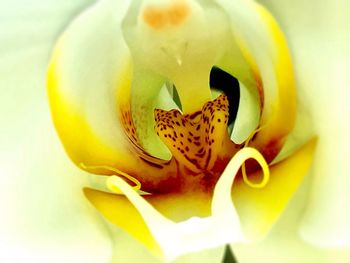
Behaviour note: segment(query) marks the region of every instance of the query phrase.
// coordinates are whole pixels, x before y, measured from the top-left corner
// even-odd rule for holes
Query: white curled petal
[[[123,179],[116,177],[109,178],[109,184],[113,183],[128,199],[139,212],[147,225],[154,238],[159,245],[166,260],[171,260],[179,256],[190,252],[194,252],[222,245],[233,242],[238,242],[246,240],[242,232],[239,217],[232,201],[231,190],[234,179],[241,166],[247,159],[252,158],[256,159],[262,167],[264,173],[268,174],[268,167],[262,156],[255,150],[251,148],[244,148],[236,154],[227,167],[215,186],[212,203],[212,215],[208,217],[192,217],[184,221],[175,223],[164,216],[160,213],[127,184]]]
[[[138,194],[125,182],[119,178],[115,178],[115,185],[120,189],[139,211],[148,226],[154,237],[162,249],[164,257],[166,260],[170,261],[181,255],[188,253],[218,246],[226,243],[235,239],[237,241],[242,239],[239,233],[238,217],[236,213],[233,222],[222,221],[224,217],[214,215],[205,218],[193,217],[185,221],[179,223],[175,223],[165,217],[156,210]],[[236,225],[233,228],[234,232],[228,231],[227,223]]]

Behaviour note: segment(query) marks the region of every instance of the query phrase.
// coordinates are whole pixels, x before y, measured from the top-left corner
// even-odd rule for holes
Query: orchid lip
[[[231,200],[231,189],[235,176],[243,162],[249,158],[254,158],[261,166],[265,176],[269,178],[269,172],[268,165],[261,154],[253,148],[244,148],[237,153],[236,157],[232,159],[225,171],[215,186],[211,208],[212,212],[212,216],[203,218],[197,217],[192,217],[180,223],[175,223],[162,215],[134,191],[121,179],[115,176],[110,177],[107,182],[111,190],[117,193],[122,193],[141,211],[143,211],[142,217],[148,225],[157,226],[150,229],[157,242],[162,248],[165,258],[170,261],[179,256],[178,247],[181,246],[181,254],[185,251],[191,252],[203,249],[203,245],[200,245],[203,233],[211,233],[212,242],[207,244],[208,247],[222,245],[232,241],[232,237],[237,241],[244,241],[244,234],[241,232],[239,220]],[[212,225],[222,226],[213,231]],[[227,236],[227,231],[233,236]],[[199,226],[194,228],[194,225]]]

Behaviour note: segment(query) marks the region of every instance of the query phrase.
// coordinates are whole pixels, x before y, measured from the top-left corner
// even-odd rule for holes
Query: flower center
[[[237,147],[229,138],[227,130],[227,125],[229,117],[228,108],[228,98],[224,95],[220,95],[217,99],[205,103],[202,110],[189,114],[182,115],[178,110],[165,111],[160,109],[155,109],[155,118],[156,124],[155,129],[157,134],[170,150],[174,158],[195,174],[213,172],[214,166],[232,155]]]

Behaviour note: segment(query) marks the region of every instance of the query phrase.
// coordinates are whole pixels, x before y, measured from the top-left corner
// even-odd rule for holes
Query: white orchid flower
[[[236,231],[237,237],[246,237],[248,232],[250,237],[252,234],[262,235],[268,230],[275,221],[281,212],[290,197],[297,188],[305,173],[300,171],[300,177],[296,180],[295,178],[289,178],[290,181],[285,178],[284,182],[279,182],[278,179],[277,182],[274,180],[280,172],[279,169],[283,169],[284,166],[292,165],[290,164],[291,161],[293,163],[293,160],[296,167],[304,166],[300,168],[303,168],[302,170],[307,170],[307,165],[305,160],[300,160],[299,158],[303,159],[303,153],[306,153],[306,156],[310,158],[310,154],[306,153],[309,150],[312,152],[312,150],[307,148],[303,148],[304,150],[301,150],[301,152],[296,152],[294,155],[288,159],[274,166],[271,166],[270,170],[272,174],[270,180],[264,188],[261,189],[252,189],[250,181],[246,181],[247,185],[244,184],[242,181],[238,182],[234,185],[233,190],[233,201],[235,206],[232,207],[232,203],[228,202],[227,198],[226,201],[227,207],[231,207],[232,210],[229,209],[223,209],[220,211],[220,206],[212,206],[212,211],[210,210],[210,206],[204,207],[203,211],[207,213],[201,214],[202,218],[201,219],[197,219],[198,225],[201,229],[198,229],[196,224],[194,229],[195,234],[191,236],[195,241],[198,240],[198,237],[200,237],[200,234],[203,234],[202,230],[210,229],[211,226],[215,226],[216,233],[206,233],[205,236],[207,239],[206,240],[201,240],[200,249],[213,246],[223,244],[223,242],[230,242],[235,240],[236,237],[233,237],[230,234],[226,236],[218,234],[217,232],[220,232],[218,223],[226,221],[220,221],[220,220],[225,220],[225,218],[232,219],[232,218],[236,220],[236,224],[230,220],[227,225],[229,227],[231,225],[231,228],[228,228],[229,230]],[[144,227],[143,231],[151,230],[150,231],[152,234],[147,235],[147,233],[141,231],[140,233],[139,230],[131,227],[126,220],[123,221],[123,217],[119,217],[119,215],[109,215],[108,213],[113,213],[110,208],[118,205],[127,205],[123,207],[124,209],[132,209],[131,203],[126,203],[126,198],[125,201],[121,201],[125,203],[120,203],[120,195],[105,194],[94,190],[89,190],[90,194],[87,194],[90,197],[90,199],[96,206],[102,210],[102,213],[104,213],[110,220],[115,220],[114,223],[121,224],[117,220],[121,220],[127,230],[136,236],[136,238],[138,237],[141,241],[145,241],[145,239],[148,239],[148,243],[147,240],[144,243],[150,247],[150,244],[156,244],[156,247],[160,247],[161,253],[165,254],[166,257],[171,258],[179,254],[187,252],[186,250],[185,251],[181,250],[181,251],[176,250],[171,250],[171,244],[173,244],[174,239],[181,237],[180,235],[174,235],[178,233],[171,232],[171,229],[180,229],[181,231],[182,226],[186,227],[186,224],[192,227],[191,222],[196,222],[192,220],[187,220],[180,217],[182,223],[179,224],[173,224],[173,222],[166,221],[168,219],[174,219],[174,218],[181,216],[186,218],[189,218],[196,215],[198,216],[198,211],[190,211],[191,213],[186,215],[183,214],[183,209],[185,206],[190,207],[197,204],[195,203],[194,204],[190,203],[197,193],[192,193],[190,197],[186,196],[183,192],[182,195],[178,195],[178,199],[173,198],[174,196],[177,197],[177,193],[172,196],[172,199],[168,200],[161,200],[165,195],[160,195],[161,197],[156,197],[154,202],[149,200],[158,209],[158,211],[152,211],[152,207],[147,207],[147,204],[143,202],[139,195],[135,195],[137,193],[135,191],[130,189],[130,187],[121,180],[118,180],[118,178],[110,177],[110,178],[115,178],[111,180],[108,180],[109,186],[112,191],[116,189],[114,187],[117,186],[119,189],[116,190],[121,190],[125,192],[126,196],[130,198],[130,200],[136,200],[133,202],[136,207],[141,207],[139,212],[144,217],[139,221],[141,224],[138,225],[142,231],[142,227],[145,226],[145,223],[150,223],[147,225],[147,228]],[[103,19],[107,19],[107,21],[115,22],[119,20],[119,22],[122,17],[117,18],[115,16],[110,17],[104,16],[106,13],[99,13],[102,9],[108,13],[112,14],[113,9],[109,10],[108,2],[106,1],[98,4],[79,17],[77,21],[72,24],[68,31],[64,34],[62,42],[58,45],[59,48],[55,50],[62,51],[62,53],[58,52],[58,56],[52,60],[58,63],[51,67],[56,68],[58,65],[59,71],[53,70],[54,72],[57,72],[57,74],[60,78],[55,79],[54,83],[56,84],[59,91],[63,91],[63,95],[75,95],[69,92],[74,92],[74,89],[69,90],[70,87],[64,85],[59,85],[57,83],[63,83],[57,82],[58,80],[62,80],[64,84],[74,84],[81,83],[85,86],[81,87],[87,89],[89,86],[92,87],[94,83],[86,82],[85,78],[94,79],[95,77],[99,77],[114,75],[108,70],[112,70],[113,67],[105,67],[103,69],[107,71],[104,71],[104,74],[96,76],[91,74],[91,76],[85,72],[78,72],[77,78],[69,78],[73,76],[73,73],[69,73],[69,70],[77,67],[83,71],[85,68],[90,75],[91,70],[94,73],[95,65],[86,64],[87,67],[84,67],[83,63],[86,63],[86,60],[74,60],[75,58],[87,53],[83,53],[88,51],[79,45],[82,48],[81,50],[78,48],[73,50],[71,48],[80,43],[78,42],[85,38],[79,38],[82,37],[91,36],[92,38],[93,34],[92,35],[89,34],[92,32],[90,31],[94,27],[90,28],[95,23],[101,22],[103,27],[99,27],[102,31],[97,30],[95,32],[96,42],[88,42],[84,44],[88,44],[87,47],[93,48],[95,44],[101,44],[99,41],[102,40],[102,45],[107,45],[111,43],[109,41],[115,41],[116,38],[109,38],[110,35],[106,34],[111,29],[117,29],[118,32],[118,27],[120,29],[120,24],[117,23],[116,24],[111,23],[102,23],[105,21]],[[73,153],[78,154],[75,156],[77,159],[72,158],[81,166],[84,167],[91,172],[105,172],[103,170],[97,171],[92,167],[97,165],[101,167],[102,165],[106,167],[110,170],[111,167],[115,170],[118,170],[118,175],[127,176],[131,179],[131,182],[136,182],[136,185],[141,182],[141,190],[144,184],[143,181],[139,178],[136,178],[136,174],[132,173],[134,168],[136,170],[143,167],[135,167],[127,169],[123,165],[132,165],[133,162],[126,164],[122,162],[120,163],[116,160],[113,159],[115,155],[103,156],[103,152],[106,149],[101,148],[97,145],[98,148],[91,148],[91,149],[97,149],[98,151],[88,151],[88,152],[81,151],[80,153],[72,150],[72,148],[68,149],[77,145],[79,146],[93,147],[93,146],[97,146],[92,144],[87,145],[79,145],[79,141],[76,139],[83,135],[87,136],[87,133],[80,130],[79,133],[72,134],[71,132],[74,131],[74,126],[68,127],[67,137],[63,138],[66,148],[71,155],[71,158]],[[78,94],[78,97],[69,97],[69,99],[78,99],[72,102],[78,102],[78,105],[75,106],[84,106],[84,104],[88,106],[92,106],[91,109],[88,109],[87,112],[84,111],[76,112],[75,113],[85,113],[87,114],[91,113],[91,115],[88,115],[89,117],[84,120],[92,121],[87,124],[94,124],[96,120],[96,124],[101,124],[102,127],[99,127],[99,125],[93,127],[96,128],[101,128],[102,130],[97,130],[97,133],[100,137],[97,137],[97,139],[102,139],[104,140],[112,138],[115,139],[113,136],[120,136],[119,138],[122,138],[120,133],[115,134],[109,137],[111,135],[107,133],[110,131],[108,128],[112,130],[116,128],[113,125],[118,125],[118,118],[115,119],[116,124],[112,124],[115,122],[104,122],[105,119],[99,119],[103,117],[108,118],[112,116],[100,115],[98,114],[100,110],[101,112],[109,112],[104,110],[109,110],[104,108],[111,104],[111,100],[115,102],[115,97],[109,96],[110,99],[108,99],[108,96],[104,97],[107,98],[105,101],[100,101],[101,104],[90,104],[90,103],[86,104],[80,101],[79,103],[79,99],[90,101],[89,97],[84,98],[84,94]],[[141,129],[141,133],[138,134],[139,137],[141,137],[143,144],[146,145],[147,151],[153,154],[158,154],[162,156],[157,157],[163,157],[161,154],[165,154],[161,152],[159,144],[156,146],[157,141],[153,138],[154,141],[147,146],[147,141],[150,136],[150,130],[146,130],[150,128],[146,124],[148,124],[147,121],[151,120],[146,118],[145,120],[141,118],[142,116],[137,114],[133,118],[137,118],[137,117],[141,118],[138,122],[134,119],[135,123],[139,123],[139,125],[135,124],[135,128],[138,130]],[[240,162],[235,159],[248,151],[239,152],[236,155],[233,155],[233,159],[229,162],[228,169],[225,170],[229,172],[225,172],[220,177],[219,183],[217,184],[215,189],[219,189],[215,191],[214,198],[213,200],[221,200],[217,198],[222,198],[222,193],[225,193],[224,191],[225,186],[230,185],[230,184],[222,184],[220,188],[220,179],[222,183],[225,178],[226,180],[233,180],[236,173],[231,170],[232,167],[240,165]],[[270,192],[272,188],[281,190],[280,185],[278,185],[278,188],[275,188],[273,186],[280,183],[280,184],[286,183],[293,183],[293,185],[289,185],[291,187],[284,192],[285,195],[280,195],[283,202],[278,207],[272,207],[267,202],[257,202],[257,199],[254,198],[261,197],[253,194],[264,193],[260,195],[268,199],[271,198],[271,195],[274,193]],[[56,123],[60,121],[65,122],[68,121],[69,122],[69,116],[73,116],[69,114],[73,114],[74,112],[70,111],[75,109],[71,107],[75,105],[70,105],[69,111],[65,112],[68,115],[65,115],[68,118],[64,120],[64,116],[61,116],[61,113],[57,115],[58,117],[55,118],[56,126],[61,134],[62,137],[62,129],[64,130],[64,127],[58,127],[60,125]],[[174,83],[179,91],[181,86],[181,79],[176,81],[176,75],[178,72],[176,71],[171,72],[173,70],[171,65],[170,68],[162,68],[162,70],[168,70],[170,74],[175,74],[174,76],[166,76],[171,83]],[[105,55],[103,53],[94,53],[88,54],[87,58],[91,59],[91,62],[93,57],[96,56],[96,58],[101,59],[96,61],[100,61],[101,65],[106,66],[107,64],[103,64],[111,61],[106,62],[104,59],[110,59],[111,57],[100,56],[100,55]],[[263,130],[259,132],[261,137],[265,137],[264,139],[260,139],[261,140],[262,145],[250,145],[258,148],[264,154],[264,147],[268,148],[262,144],[267,142],[265,139],[269,138],[269,132],[267,132],[267,135],[264,135]],[[147,58],[140,62],[142,65],[140,66],[142,70],[142,67],[147,66],[152,71],[160,70],[156,68],[156,69],[152,68],[152,66],[157,67],[160,64],[156,63],[156,65],[148,65],[156,62],[151,60],[147,61]],[[157,231],[159,231],[158,226],[152,225],[152,219],[159,219],[163,225],[164,222],[169,225],[166,225],[165,230],[157,234]],[[169,101],[160,101],[161,98],[159,96],[152,107],[155,105],[155,108],[159,107],[165,109],[166,106],[169,106]],[[148,92],[142,93],[142,90],[137,90],[137,92],[132,95],[142,94],[144,97],[138,99],[140,101],[136,102],[136,106],[131,106],[136,107],[137,110],[138,105],[141,105],[137,103],[142,103],[142,99],[146,99],[146,95],[152,96]],[[194,111],[190,109],[186,112],[187,104],[183,102],[187,100],[182,98],[181,96],[190,96],[185,94],[185,95],[181,95],[181,92],[179,92],[180,98],[183,104],[182,106],[185,113],[188,113]],[[168,208],[163,206],[171,205],[178,210],[177,210],[175,215],[169,215],[167,213]],[[191,81],[191,76],[185,76],[191,72],[185,71],[180,74],[184,74],[186,82],[182,85],[187,93],[186,85],[187,81]],[[221,66],[221,64],[214,64],[222,68],[225,69],[233,75],[238,76],[229,71],[230,68],[226,69],[225,65],[228,67],[232,66],[231,64],[232,62],[226,62]],[[258,216],[261,220],[260,224],[257,225],[251,223],[251,218],[249,216]],[[110,84],[116,81],[120,80],[126,76],[121,74],[122,77],[118,77],[118,74],[116,76],[121,79],[113,79],[106,81],[102,79],[102,83]],[[98,254],[97,258],[102,259],[102,260],[107,257],[102,255],[104,250],[95,250],[95,252],[91,254]],[[26,190],[28,185],[33,185],[33,183],[30,183],[31,179],[26,177],[27,179],[24,182],[28,183],[23,183],[23,187],[19,189]],[[252,213],[257,205],[265,205],[263,207],[267,209],[262,211],[257,211],[258,213]],[[75,116],[75,120],[69,123],[73,125],[79,125],[79,115]],[[162,235],[172,235],[174,238],[173,240],[167,240],[166,238],[162,239]],[[266,116],[266,120],[271,116],[269,113],[265,113],[265,109],[262,109],[262,116]],[[79,231],[83,241],[85,236],[90,236],[86,232]],[[78,172],[73,170],[71,167],[72,171],[62,171],[62,168],[57,171],[57,175],[58,173],[74,172],[77,173]],[[73,181],[73,177],[68,177],[71,179],[70,185],[66,186],[72,188],[76,183],[72,183],[77,181]],[[75,139],[73,145],[64,140],[67,140],[68,137]],[[265,97],[270,97],[271,94],[270,92],[274,92],[274,90],[271,91],[267,91],[264,89],[264,92],[266,93]],[[6,163],[13,163],[16,161],[9,160],[11,157],[7,156],[7,159],[4,159]],[[312,212],[314,209],[311,209],[311,217],[309,216],[309,222],[313,223],[310,220],[316,220],[312,219],[312,213],[319,213],[320,211]],[[18,170],[15,169],[10,169],[6,171],[6,173],[13,173],[17,171],[18,174]],[[128,102],[128,96],[118,96],[119,99],[125,99],[126,103]],[[285,134],[279,134],[282,137],[289,133],[291,127],[287,128]],[[343,245],[346,245],[346,238],[338,239],[338,242],[341,240]],[[44,165],[40,162],[38,164],[31,163],[31,166],[28,167],[24,166],[26,168],[32,167],[33,164],[35,166]],[[122,52],[117,49],[112,51],[110,51],[112,55],[114,54],[117,57],[118,53],[116,54],[112,52]],[[157,86],[157,82],[152,82],[154,79],[148,80],[150,84]],[[57,112],[60,112],[65,105],[65,104],[58,105],[59,110]],[[34,152],[35,154],[34,147],[28,147],[28,152]],[[99,199],[100,197],[107,198],[107,202],[104,203]],[[43,200],[39,197],[31,199],[32,202],[35,200],[40,201],[38,203]],[[211,220],[205,221],[206,218],[213,218],[215,215],[222,215],[222,217],[218,216]],[[245,86],[246,88],[249,88],[248,84],[244,85],[245,82],[243,80],[240,87]],[[167,218],[161,217],[161,215],[157,214],[159,210],[161,213],[164,213]],[[191,99],[189,102],[187,98],[188,104],[189,107],[195,106],[192,103]],[[204,201],[209,198],[204,195],[199,195],[199,197],[204,197],[204,199],[200,199]],[[344,226],[343,230],[345,234],[344,237],[346,237],[346,232],[344,230],[346,227],[348,225],[344,224],[340,226]],[[104,38],[99,40],[98,36],[99,33],[102,34]],[[98,100],[99,96],[91,97],[91,100]],[[314,240],[319,241],[323,239],[320,238],[317,235],[316,238],[313,238]],[[53,97],[55,100],[60,98],[51,94],[51,100]],[[197,105],[197,108],[195,110],[200,110],[203,105]],[[179,64],[184,63],[183,65],[180,66],[186,67],[185,62],[186,58],[183,59],[184,61]],[[78,197],[74,195],[72,196],[72,200],[77,200]],[[188,234],[189,230],[193,229],[185,229],[186,231],[183,232],[183,234]],[[47,173],[53,175],[52,167]],[[135,52],[141,52],[138,47],[135,47]],[[61,62],[73,62],[68,64],[62,65]],[[62,154],[59,150],[56,151],[57,156]],[[81,224],[75,225],[81,227],[75,230],[83,229]],[[279,123],[279,121],[282,121],[283,124],[283,119],[276,118],[278,121],[276,123]],[[147,138],[143,138],[141,136],[148,133]],[[314,233],[316,233],[315,230],[312,235],[308,235],[312,240],[312,235],[315,237]],[[41,252],[41,255],[43,259],[45,257],[45,253]],[[90,253],[84,255],[88,257],[86,259],[88,262]],[[150,216],[148,218],[147,211],[151,210]],[[147,77],[145,72],[139,72],[140,74],[145,74],[143,77]],[[98,159],[97,157],[109,157],[105,159]],[[103,209],[102,205],[107,205],[107,209]],[[157,57],[160,61],[157,62],[163,62],[161,57]],[[256,50],[257,53],[264,52],[262,50]],[[15,151],[13,155],[15,159],[17,155]],[[86,240],[80,243],[88,245],[86,242]],[[199,248],[191,247],[191,250],[195,250]],[[93,258],[90,258],[91,262],[96,262]],[[196,73],[201,73],[200,67]],[[100,90],[95,90],[104,93],[101,87]],[[124,148],[116,147],[118,151]],[[265,152],[265,158],[270,161],[268,156],[267,157]],[[51,190],[51,193],[61,193]],[[254,54],[253,59],[259,58]],[[215,23],[213,23],[212,28],[215,29]],[[239,69],[243,71],[241,73],[243,77],[244,69]],[[267,72],[271,74],[276,74],[276,72]],[[113,146],[113,144],[108,143],[107,146]],[[42,189],[35,191],[34,187],[34,192],[40,192]],[[207,229],[205,223],[209,224],[209,227]],[[313,226],[313,224],[306,224],[306,226]],[[256,12],[258,14],[258,18],[262,13]],[[274,52],[275,48],[268,51]],[[52,206],[52,203],[49,202],[48,206]],[[195,4],[192,5],[197,8],[198,5]],[[50,92],[52,92],[52,89],[55,89],[51,86]],[[122,89],[120,92],[128,92]],[[198,97],[202,95],[198,93],[194,93],[199,96]],[[289,111],[293,107],[287,107]],[[115,113],[119,109],[113,109]],[[41,174],[44,174],[42,170],[39,171]],[[52,182],[49,184],[53,189]],[[75,37],[73,37],[75,34],[73,34],[79,32]],[[236,72],[234,70],[239,70],[234,68],[232,72]],[[146,122],[145,126],[142,125],[143,122]],[[4,167],[11,167],[4,164]],[[237,222],[238,220],[235,219],[239,218],[240,223]],[[8,247],[11,247],[11,244],[8,243]],[[251,10],[250,12],[255,9],[248,9],[245,10]],[[230,11],[225,9],[225,13]],[[191,67],[192,65],[188,64],[188,67]],[[84,79],[79,79],[80,77],[84,77]],[[238,119],[242,113],[239,113]],[[47,116],[42,118],[46,120]],[[83,160],[79,160],[79,158],[84,158]],[[30,231],[26,233],[33,234]],[[119,104],[114,105],[116,108]],[[85,109],[80,107],[79,110]],[[107,127],[104,131],[102,128]],[[40,156],[39,160],[44,157]],[[67,214],[66,217],[72,216]],[[116,4],[117,8],[120,4]],[[217,16],[220,17],[219,20],[222,19],[221,16]],[[13,81],[9,83],[17,83]],[[280,129],[277,129],[275,131],[280,131]],[[35,138],[35,136],[31,136],[31,138]],[[123,155],[125,159],[127,155]],[[250,60],[245,57],[245,60]],[[197,77],[200,77],[200,74],[197,75]],[[276,90],[279,90],[276,85]],[[112,153],[115,149],[112,148]],[[56,163],[56,168],[59,163]],[[193,243],[190,242],[190,247]],[[83,21],[87,23],[84,25]],[[200,52],[201,50],[194,50]],[[112,63],[114,67],[117,66]],[[289,91],[293,89],[286,89]],[[67,163],[61,162],[66,165]],[[142,206],[147,208],[143,209]],[[215,211],[218,212],[217,214],[215,214]],[[243,231],[240,226],[242,225]],[[241,239],[236,239],[237,240],[241,241]],[[214,29],[213,32],[217,32]],[[275,57],[273,55],[271,59]],[[85,82],[79,82],[84,80]],[[90,90],[93,93],[94,90]],[[211,98],[207,98],[209,101]],[[256,138],[259,139],[259,135]],[[52,148],[48,153],[52,151]],[[259,155],[253,155],[253,157]],[[16,189],[13,186],[12,189]],[[53,196],[53,200],[56,200]],[[159,204],[157,199],[162,201],[159,201]],[[94,225],[90,223],[88,225]],[[95,239],[93,243],[97,241]],[[217,33],[220,34],[219,30]],[[176,61],[178,58],[175,57]],[[207,100],[204,98],[203,101]],[[238,123],[239,118],[236,122]],[[74,150],[79,149],[79,148],[76,148]],[[147,4],[145,8],[147,9]],[[199,5],[199,7],[204,7]],[[84,27],[79,27],[84,25]],[[239,30],[239,28],[234,30]],[[254,46],[256,44],[253,42]],[[237,45],[241,48],[239,44]],[[170,47],[170,49],[175,47]],[[71,57],[70,55],[75,55]],[[58,72],[63,74],[58,74]],[[129,81],[124,79],[124,81]],[[271,109],[271,111],[276,109]],[[55,115],[55,110],[53,110]],[[123,143],[120,141],[118,143]],[[17,163],[22,163],[19,161]],[[42,179],[45,178],[44,175]],[[138,220],[134,218],[133,220]],[[104,28],[106,31],[103,31]],[[65,46],[66,43],[68,46]],[[135,68],[132,69],[135,71]],[[140,78],[142,75],[139,75]],[[107,89],[110,86],[106,87]],[[262,121],[265,120],[262,118]],[[46,129],[48,126],[45,126]],[[345,216],[348,215],[345,213]],[[204,8],[201,9],[206,10]],[[102,21],[98,19],[102,19]],[[231,23],[229,27],[231,27]],[[125,48],[123,52],[126,50]],[[248,53],[250,50],[248,49]],[[180,57],[180,61],[182,58]],[[242,66],[243,64],[238,66]],[[65,68],[65,66],[69,68]],[[296,69],[298,73],[298,69]],[[114,86],[118,88],[118,86]],[[109,92],[105,90],[105,92]],[[38,114],[34,116],[38,116]],[[91,156],[89,156],[91,152]],[[181,158],[181,156],[177,158]],[[46,175],[46,171],[44,170]],[[251,178],[251,174],[249,178]],[[244,200],[239,198],[243,198]],[[88,211],[88,207],[86,211]],[[286,57],[282,58],[285,59]],[[278,128],[280,127],[277,125]],[[40,153],[42,154],[41,150]],[[118,12],[115,13],[118,14]],[[234,21],[231,21],[233,23]],[[193,24],[196,25],[196,23]],[[214,40],[217,41],[217,39]],[[232,42],[234,44],[235,42]],[[133,96],[131,98],[134,98]],[[64,101],[67,102],[67,100]],[[147,116],[147,114],[144,115]],[[52,138],[49,139],[52,140]],[[39,141],[39,139],[36,140]],[[95,200],[92,200],[94,198]],[[113,210],[115,212],[116,210]],[[242,234],[242,236],[239,235]],[[100,239],[103,242],[101,238]],[[105,260],[108,261],[108,259]]]
[[[220,1],[211,3],[192,1],[154,1],[132,2],[100,1],[79,17],[60,38],[53,53],[48,72],[48,86],[51,109],[56,128],[68,154],[77,165],[91,173],[110,175],[106,180],[109,192],[85,188],[85,195],[105,217],[140,241],[153,253],[168,261],[183,254],[229,243],[251,240],[266,234],[305,175],[311,162],[315,141],[308,143],[291,157],[270,166],[271,180],[267,163],[272,163],[294,125],[296,104],[293,68],[285,39],[271,15],[261,6],[253,2],[240,2]],[[257,128],[241,143],[234,143],[228,135],[229,110],[227,97],[222,95],[213,100],[210,88],[212,75],[223,71],[212,71],[214,66],[236,77],[249,92],[256,94],[260,120]],[[171,97],[160,90],[167,83],[174,83],[182,105],[179,111]],[[242,165],[247,159],[255,159],[262,169],[254,163],[248,163],[249,179],[243,170],[243,179],[232,184]],[[253,177],[262,177],[262,183],[252,183]],[[222,85],[233,85],[225,81]],[[246,115],[241,118],[252,118]]]

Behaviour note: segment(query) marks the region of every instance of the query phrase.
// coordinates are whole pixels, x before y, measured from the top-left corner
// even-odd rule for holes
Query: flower
[[[1,56],[1,76],[0,80],[3,93],[0,98],[3,124],[1,128],[1,179],[2,214],[0,227],[2,248],[0,258],[8,260],[46,262],[75,262],[82,260],[86,262],[107,262],[109,257],[109,236],[105,234],[97,218],[76,189],[87,180],[86,175],[69,164],[60,148],[51,128],[43,85],[44,70],[49,50],[56,35],[78,10],[82,8],[82,1],[66,2],[67,1],[23,1],[20,8],[17,3],[1,2],[2,21],[0,33],[2,41],[0,52]],[[347,162],[341,161],[341,157],[346,158],[347,128],[346,122],[339,121],[348,116],[346,99],[348,92],[344,84],[348,75],[341,73],[347,69],[346,60],[341,60],[341,55],[348,51],[346,39],[346,3],[325,2],[321,5],[312,1],[293,2],[269,1],[265,3],[278,19],[287,35],[293,55],[302,105],[312,113],[320,139],[313,171],[316,176],[307,182],[317,182],[313,184],[312,204],[307,197],[300,201],[296,199],[301,215],[305,210],[310,216],[308,226],[313,228],[308,237],[319,243],[346,244],[348,211],[339,203],[348,201],[346,169]],[[344,255],[343,260],[349,258],[344,250],[343,254],[327,249],[318,249],[301,242],[294,233],[297,229],[297,219],[291,219],[291,212],[286,212],[283,217],[289,225],[277,224],[268,239],[262,243],[246,245],[248,249],[246,255],[242,254],[239,248],[235,249],[240,262],[255,262],[258,257],[262,262],[283,261],[288,259],[292,262],[307,260],[311,262],[333,262],[337,259],[336,255]],[[123,254],[120,248],[128,239],[119,232],[119,239],[117,254]],[[142,249],[138,247],[129,257],[138,254]],[[288,211],[296,210],[293,205]],[[311,21],[309,13],[314,14]],[[148,258],[144,253],[142,260]],[[334,130],[338,131],[335,137]]]
[[[48,72],[48,87],[51,109],[56,128],[68,154],[77,165],[90,173],[110,175],[107,180],[108,192],[88,188],[84,190],[86,197],[104,216],[143,243],[154,253],[170,260],[184,253],[229,243],[259,238],[267,233],[306,174],[312,159],[315,143],[313,139],[290,157],[273,164],[294,124],[296,106],[293,70],[285,38],[273,18],[264,8],[253,2],[220,1],[209,3],[179,0],[167,2],[152,1],[132,2],[100,1],[78,18],[60,38],[53,53]],[[209,84],[209,75],[225,70],[240,81],[241,90],[248,90],[251,99],[258,106],[259,126],[239,144],[230,140],[227,128],[229,118],[228,99],[224,94],[213,100]],[[251,183],[261,176],[260,168],[254,163],[247,162],[249,179],[244,165],[241,180],[237,179],[232,189],[233,206],[231,198],[231,187],[240,167],[247,159],[255,159],[262,169],[262,183]],[[167,82],[175,86],[181,102],[181,112],[164,87]],[[266,161],[270,164],[271,178],[268,184],[269,170]]]

